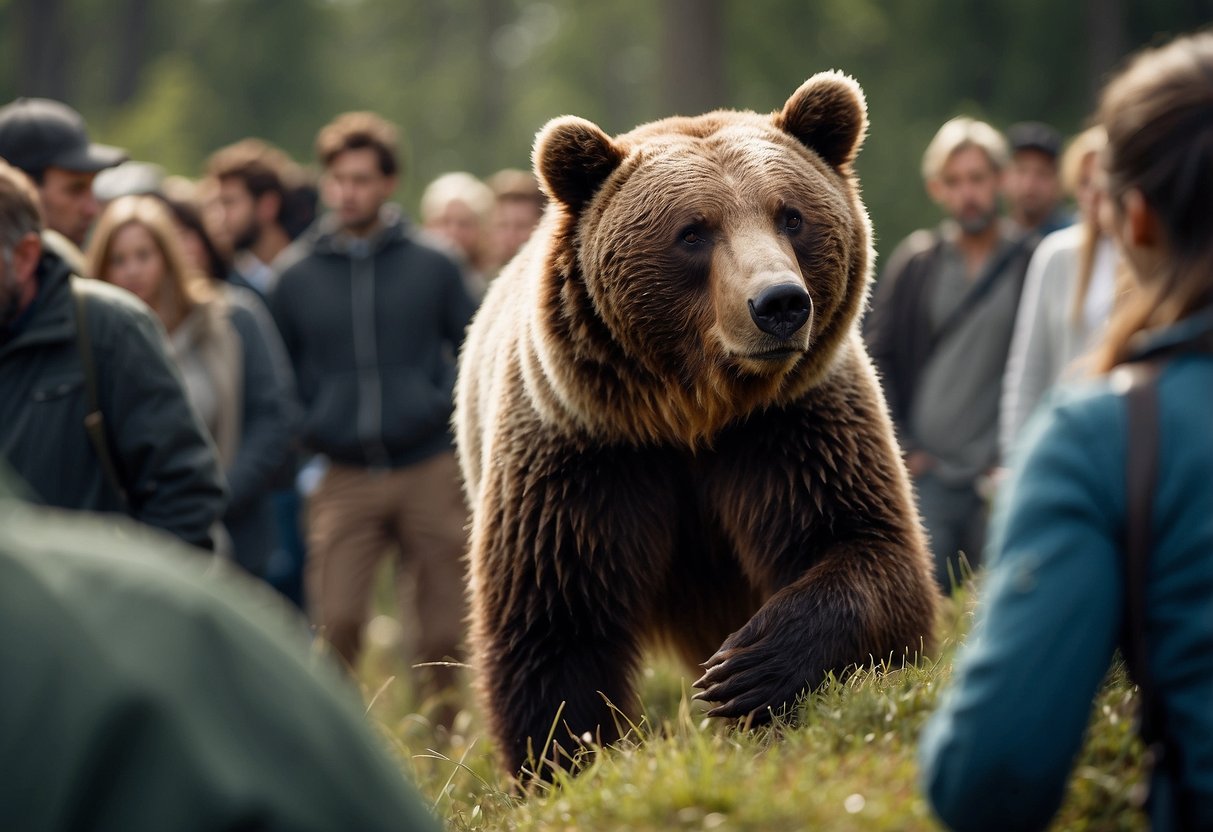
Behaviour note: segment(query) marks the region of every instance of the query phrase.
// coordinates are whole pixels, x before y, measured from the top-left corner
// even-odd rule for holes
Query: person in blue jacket
[[[1170,349],[1157,381],[1156,471],[1140,633],[1169,760],[1151,771],[1150,820],[1154,829],[1213,829],[1213,355],[1207,349],[1213,334],[1213,83],[1213,32],[1183,38],[1139,55],[1104,91],[1099,116],[1109,135],[1103,163],[1115,236],[1137,283],[1116,313],[1095,360],[1104,377],[1061,392],[1030,423],[1016,456],[989,551],[991,565],[976,629],[956,659],[954,686],[924,730],[920,750],[924,788],[937,815],[952,829],[1043,829],[1057,810],[1089,719],[1091,706],[1120,642],[1126,614],[1125,534],[1130,503],[1125,473],[1129,448],[1145,437],[1128,434],[1124,364]]]

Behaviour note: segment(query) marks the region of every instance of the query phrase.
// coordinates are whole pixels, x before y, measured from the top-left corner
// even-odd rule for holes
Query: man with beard
[[[232,245],[234,261],[231,282],[251,289],[264,298],[270,291],[275,274],[272,264],[292,240],[286,226],[286,213],[290,207],[290,195],[299,177],[291,160],[284,152],[258,139],[250,138],[225,147],[214,153],[208,161],[207,174],[219,185],[219,204],[223,210],[223,228]]]
[[[266,300],[277,278],[275,266],[292,240],[293,219],[296,212],[296,190],[304,185],[302,172],[285,152],[259,139],[249,138],[217,150],[207,162],[207,175],[218,187],[218,200],[221,210],[223,236],[230,240],[233,251],[233,266],[228,278],[231,284],[251,290],[262,300]],[[292,457],[290,464],[277,476],[272,497],[276,520],[277,541],[265,569],[266,580],[298,607],[304,607],[303,571],[306,559],[306,548],[301,529],[301,497],[295,485],[295,475],[302,461]]]
[[[997,463],[997,425],[1000,389],[1024,275],[1036,239],[999,216],[999,195],[1009,152],[1004,138],[990,125],[961,116],[943,125],[924,153],[923,174],[928,193],[947,216],[939,228],[917,231],[897,247],[882,274],[864,330],[869,349],[879,371],[936,560],[937,578],[945,592],[960,580],[959,553],[976,567],[983,544],[986,509],[982,489]]]
[[[331,462],[309,500],[306,592],[311,618],[342,659],[352,667],[358,657],[378,563],[391,551],[397,555],[398,572],[415,576],[419,660],[433,663],[458,654],[463,630],[464,589],[462,560],[467,517],[449,431],[455,370],[454,359],[474,308],[456,262],[420,238],[388,201],[395,190],[399,165],[395,127],[373,113],[345,113],[320,131],[315,147],[323,169],[321,191],[330,212],[290,250],[298,259],[285,268],[269,299],[292,362],[305,412],[303,442]],[[449,666],[428,675],[436,688],[452,681]]]
[[[1012,125],[1007,132],[1011,154],[1005,178],[1004,191],[1010,217],[1023,229],[1037,233],[1042,238],[1073,223],[1074,217],[1062,207],[1063,190],[1060,163],[1062,148],[1062,137],[1053,127],[1040,122],[1023,122]]]
[[[146,306],[131,294],[106,283],[75,278],[68,264],[41,241],[42,222],[34,187],[23,173],[0,161],[0,426],[0,457],[27,483],[36,502],[59,508],[120,513],[165,530],[196,547],[213,548],[211,532],[224,507],[224,483],[212,442],[188,401],[181,377],[168,353],[163,330]]]

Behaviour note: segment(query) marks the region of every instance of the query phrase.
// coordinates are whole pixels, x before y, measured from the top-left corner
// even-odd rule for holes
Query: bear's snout
[[[787,340],[805,324],[809,317],[812,307],[811,298],[804,288],[797,284],[785,282],[764,288],[756,298],[749,299],[748,303],[751,317],[756,325],[763,331],[781,340]]]

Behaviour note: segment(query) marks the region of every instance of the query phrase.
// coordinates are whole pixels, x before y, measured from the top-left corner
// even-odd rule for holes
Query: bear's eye
[[[785,216],[784,222],[786,230],[793,231],[800,229],[802,225],[802,218],[798,211],[792,210],[788,210]]]
[[[684,229],[680,234],[680,241],[687,246],[697,246],[707,242],[707,238],[706,234],[700,226],[692,225]]]

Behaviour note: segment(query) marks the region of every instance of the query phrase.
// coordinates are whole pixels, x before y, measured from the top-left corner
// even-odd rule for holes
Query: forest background
[[[159,163],[171,173],[198,176],[210,151],[245,136],[259,136],[281,146],[302,162],[311,163],[313,136],[334,114],[351,109],[375,109],[402,126],[408,162],[399,200],[412,215],[424,184],[449,169],[485,176],[504,166],[527,167],[534,134],[550,117],[568,113],[590,118],[612,134],[672,113],[694,114],[721,106],[772,111],[812,72],[836,67],[856,76],[868,95],[872,131],[857,164],[883,255],[908,231],[938,219],[920,184],[920,153],[943,120],[964,112],[1004,128],[1018,120],[1046,120],[1068,136],[1085,126],[1104,78],[1135,48],[1213,23],[1213,0],[822,0],[794,3],[765,0],[375,0],[0,0],[0,101],[35,94],[65,100],[85,114],[95,140],[127,147],[133,158]]]

